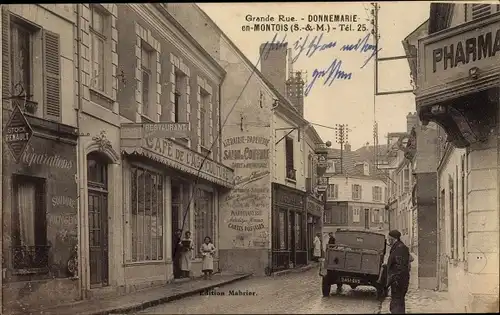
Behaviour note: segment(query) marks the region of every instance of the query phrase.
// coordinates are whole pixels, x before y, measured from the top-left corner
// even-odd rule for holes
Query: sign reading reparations
[[[142,124],[143,129],[145,138],[188,138],[190,129],[189,127],[189,123],[182,123],[164,122],[159,123],[148,123]]]
[[[4,129],[4,139],[14,158],[17,163],[19,163],[21,158],[25,151],[33,135],[33,131],[29,123],[23,113],[18,106],[16,106]]]

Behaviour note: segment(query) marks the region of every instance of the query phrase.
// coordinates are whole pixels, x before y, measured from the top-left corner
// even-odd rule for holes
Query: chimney
[[[285,89],[286,75],[287,53],[287,43],[270,43],[266,44],[262,44],[259,49],[260,55],[261,72],[266,79],[284,96],[286,96]]]
[[[350,146],[349,142],[346,142],[344,145],[344,149],[346,152],[350,152],[351,150],[351,144]]]
[[[286,82],[287,97],[293,105],[299,114],[303,117],[304,115],[304,81],[302,77],[302,73],[298,70],[295,74],[291,74],[290,78]]]
[[[419,119],[417,113],[411,113],[411,112],[406,116],[407,122],[407,132],[410,133],[413,127],[417,127],[419,124]]]

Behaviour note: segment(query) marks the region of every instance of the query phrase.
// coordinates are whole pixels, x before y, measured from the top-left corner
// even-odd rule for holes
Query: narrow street
[[[331,296],[327,298],[321,297],[320,282],[317,269],[313,269],[303,273],[296,273],[273,278],[252,278],[221,287],[215,290],[219,295],[204,296],[198,295],[150,308],[137,314],[212,314],[237,313],[242,314],[261,313],[288,313],[330,314],[335,313],[359,313],[371,314],[379,312],[381,304],[375,297],[375,289],[370,287],[359,287],[354,290],[345,285],[343,291],[340,295],[335,294],[336,287],[332,286]],[[253,295],[240,296],[230,295],[230,290],[248,292]]]

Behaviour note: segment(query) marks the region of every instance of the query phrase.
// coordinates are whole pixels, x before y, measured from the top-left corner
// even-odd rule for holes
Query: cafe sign
[[[138,154],[149,158],[171,167],[202,178],[208,181],[230,188],[234,187],[234,177],[233,170],[222,164],[218,163],[207,157],[167,138],[148,138],[143,136],[144,129],[140,125],[132,124],[123,124],[121,127],[121,145],[124,152],[128,154]]]
[[[463,24],[429,36],[419,40],[418,57],[418,81],[416,93],[418,98],[423,94],[427,95],[457,89],[471,89],[474,84],[477,91],[477,84],[481,84],[480,89],[488,88],[481,82],[497,86],[500,72],[500,16],[495,15],[487,19],[472,23]],[[458,94],[466,94],[465,90]]]
[[[3,132],[3,137],[5,142],[7,146],[10,150],[16,162],[19,163],[21,158],[25,152],[30,141],[33,135],[33,131],[30,125],[25,116],[17,105],[14,110],[7,123]]]

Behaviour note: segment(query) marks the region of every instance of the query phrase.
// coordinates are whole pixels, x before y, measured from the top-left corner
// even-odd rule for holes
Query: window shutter
[[[353,184],[351,185],[352,195],[352,199],[355,199],[355,185]]]
[[[2,14],[2,89],[3,99],[7,98],[11,96],[11,90],[10,75],[11,77],[10,68],[10,15],[8,10],[3,6],[1,14]]]
[[[60,79],[61,75],[60,58],[60,39],[58,34],[45,30],[43,31],[43,43],[44,61],[43,65],[44,75],[44,106],[46,118],[54,120],[61,120],[61,83]]]
[[[338,185],[334,185],[334,198],[337,199],[338,199]]]
[[[471,12],[472,16],[472,20],[478,19],[489,15],[492,13],[492,5],[488,4],[472,4],[472,8]]]

